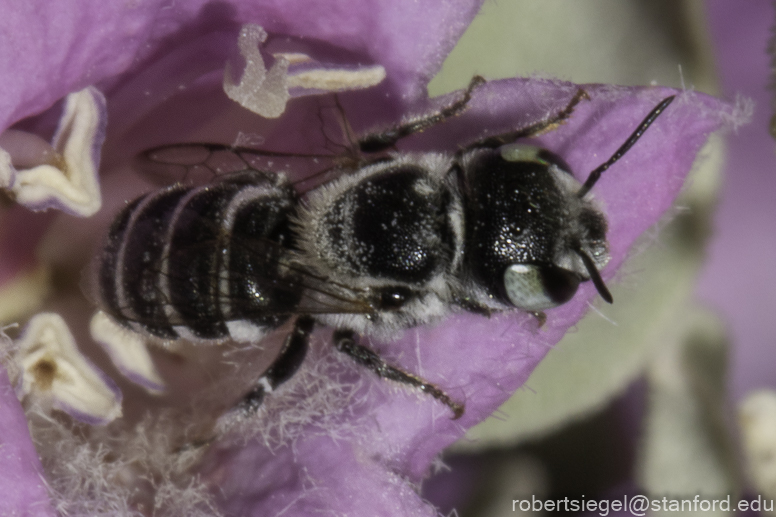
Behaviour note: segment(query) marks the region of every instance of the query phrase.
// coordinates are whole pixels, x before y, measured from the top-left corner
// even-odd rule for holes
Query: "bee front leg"
[[[334,334],[334,343],[336,348],[350,357],[359,364],[371,370],[380,377],[412,386],[433,397],[446,405],[453,411],[454,419],[460,418],[464,412],[464,406],[452,400],[450,396],[437,387],[412,374],[406,372],[387,363],[375,352],[357,343],[355,332],[348,330],[337,330]]]
[[[309,337],[314,326],[314,319],[307,317],[299,317],[294,324],[294,328],[287,337],[279,354],[273,363],[257,381],[255,387],[242,398],[238,405],[239,409],[247,413],[252,413],[258,410],[266,394],[271,392],[294,375],[301,365],[308,351]]]
[[[590,98],[586,91],[580,88],[563,109],[531,125],[508,132],[502,134],[490,136],[474,142],[468,145],[459,152],[460,155],[472,149],[489,148],[497,148],[503,145],[511,143],[519,139],[532,138],[555,129],[571,116],[577,105],[583,100],[589,100]]]

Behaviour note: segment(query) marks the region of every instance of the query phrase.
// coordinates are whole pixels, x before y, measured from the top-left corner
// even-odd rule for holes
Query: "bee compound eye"
[[[538,311],[556,307],[570,300],[576,292],[580,283],[580,278],[572,272],[555,266],[542,266],[527,264],[511,264],[504,273],[504,286],[507,298],[515,307],[525,310]]]

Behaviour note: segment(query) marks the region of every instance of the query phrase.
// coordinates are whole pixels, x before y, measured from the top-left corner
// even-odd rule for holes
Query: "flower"
[[[304,369],[253,424],[280,431],[264,440],[222,440],[211,447],[199,472],[201,482],[215,492],[215,507],[205,497],[184,503],[186,490],[200,486],[188,470],[174,467],[184,453],[172,450],[147,420],[136,419],[134,428],[82,431],[93,442],[47,445],[41,437],[67,436],[67,428],[44,428],[37,436],[58,508],[73,513],[145,511],[139,505],[157,504],[159,512],[221,511],[231,515],[307,514],[321,512],[357,515],[435,515],[435,511],[416,494],[435,457],[470,426],[489,415],[524,380],[553,344],[582,316],[597,293],[588,282],[572,302],[548,312],[547,324],[540,328],[534,316],[519,312],[490,318],[462,313],[440,325],[409,330],[399,341],[370,343],[384,358],[441,386],[455,399],[466,401],[466,412],[460,420],[451,420],[449,410],[434,400],[373,378],[326,347],[329,330],[319,329],[316,349]],[[309,97],[292,102],[278,121],[259,121],[239,110],[219,92],[221,73],[242,22],[259,23],[272,38],[266,45],[304,46],[318,59],[385,67],[386,80],[375,88],[344,93],[339,97],[356,132],[390,124],[408,114],[426,112],[456,96],[428,101],[422,90],[479,6],[479,2],[333,2],[324,9],[300,0],[293,2],[242,3],[118,6],[84,2],[60,3],[35,15],[15,12],[2,24],[16,51],[0,62],[8,77],[7,94],[0,103],[0,120],[5,128],[20,119],[40,113],[65,94],[95,83],[106,94],[109,120],[103,158],[105,198],[108,205],[123,201],[138,184],[118,176],[123,165],[141,149],[166,142],[196,139],[235,141],[237,128],[247,127],[264,138],[263,148],[301,151],[325,143],[317,121],[320,101]],[[735,115],[728,106],[702,94],[683,93],[647,133],[593,190],[609,215],[612,262],[602,274],[610,279],[633,241],[668,209],[706,136]],[[579,87],[561,81],[514,79],[491,82],[477,90],[465,114],[400,143],[401,150],[454,150],[460,144],[540,119],[563,108]],[[592,85],[584,87],[591,100],[582,102],[565,125],[538,138],[539,144],[560,153],[582,177],[608,157],[660,99],[677,92],[659,88],[622,88]],[[16,422],[18,448],[29,454],[29,443],[20,431],[19,406],[0,411],[0,418]],[[91,457],[72,462],[74,480],[89,481],[91,489],[66,484],[63,460],[91,452]],[[40,489],[11,510],[25,510],[44,503]],[[28,131],[42,130],[48,122],[44,116],[23,125]],[[328,389],[312,409],[297,395],[315,396]],[[185,423],[159,418],[167,430]],[[29,477],[37,481],[41,468],[35,462]],[[27,267],[18,260],[7,278]],[[627,174],[648,165],[650,174]],[[127,454],[117,458],[97,446]],[[157,438],[167,447],[159,459]],[[143,397],[126,395],[125,404]]]

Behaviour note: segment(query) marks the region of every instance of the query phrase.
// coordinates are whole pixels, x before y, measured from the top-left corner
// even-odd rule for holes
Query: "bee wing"
[[[215,143],[178,143],[159,146],[144,151],[136,157],[134,167],[152,183],[163,186],[179,183],[190,185],[200,185],[208,183],[221,176],[244,171],[266,171],[275,173],[293,171],[294,181],[324,173],[332,168],[337,155],[332,153],[310,154],[263,150],[250,147],[234,146]]]
[[[291,313],[298,314],[372,313],[376,310],[367,299],[366,293],[314,274],[305,267],[299,256],[273,241],[265,239],[232,239],[232,246],[242,247],[253,256],[267,257],[267,267],[260,272],[255,269],[247,270],[233,270],[228,273],[234,282],[242,284],[255,283],[263,285],[271,285],[275,295],[280,298],[298,298]],[[230,303],[250,305],[251,299],[244,300],[234,294],[230,294]],[[276,306],[266,308],[268,313],[276,313],[283,310]]]

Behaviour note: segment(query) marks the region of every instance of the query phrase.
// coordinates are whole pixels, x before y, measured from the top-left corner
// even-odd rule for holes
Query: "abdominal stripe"
[[[127,206],[112,224],[98,271],[98,288],[104,307],[119,322],[133,329],[164,339],[190,338],[221,339],[229,337],[228,321],[241,320],[241,324],[233,327],[258,333],[279,323],[278,318],[266,315],[267,306],[256,305],[255,298],[265,303],[274,294],[266,292],[267,281],[242,284],[256,274],[272,279],[276,271],[257,271],[257,265],[266,269],[268,257],[246,255],[243,245],[236,244],[234,239],[245,238],[261,242],[269,237],[278,239],[278,230],[287,230],[290,202],[273,190],[225,181],[212,186],[190,189],[172,187],[143,197]],[[257,210],[266,221],[258,229],[255,221]],[[232,235],[235,228],[242,232],[253,232],[252,236]]]

